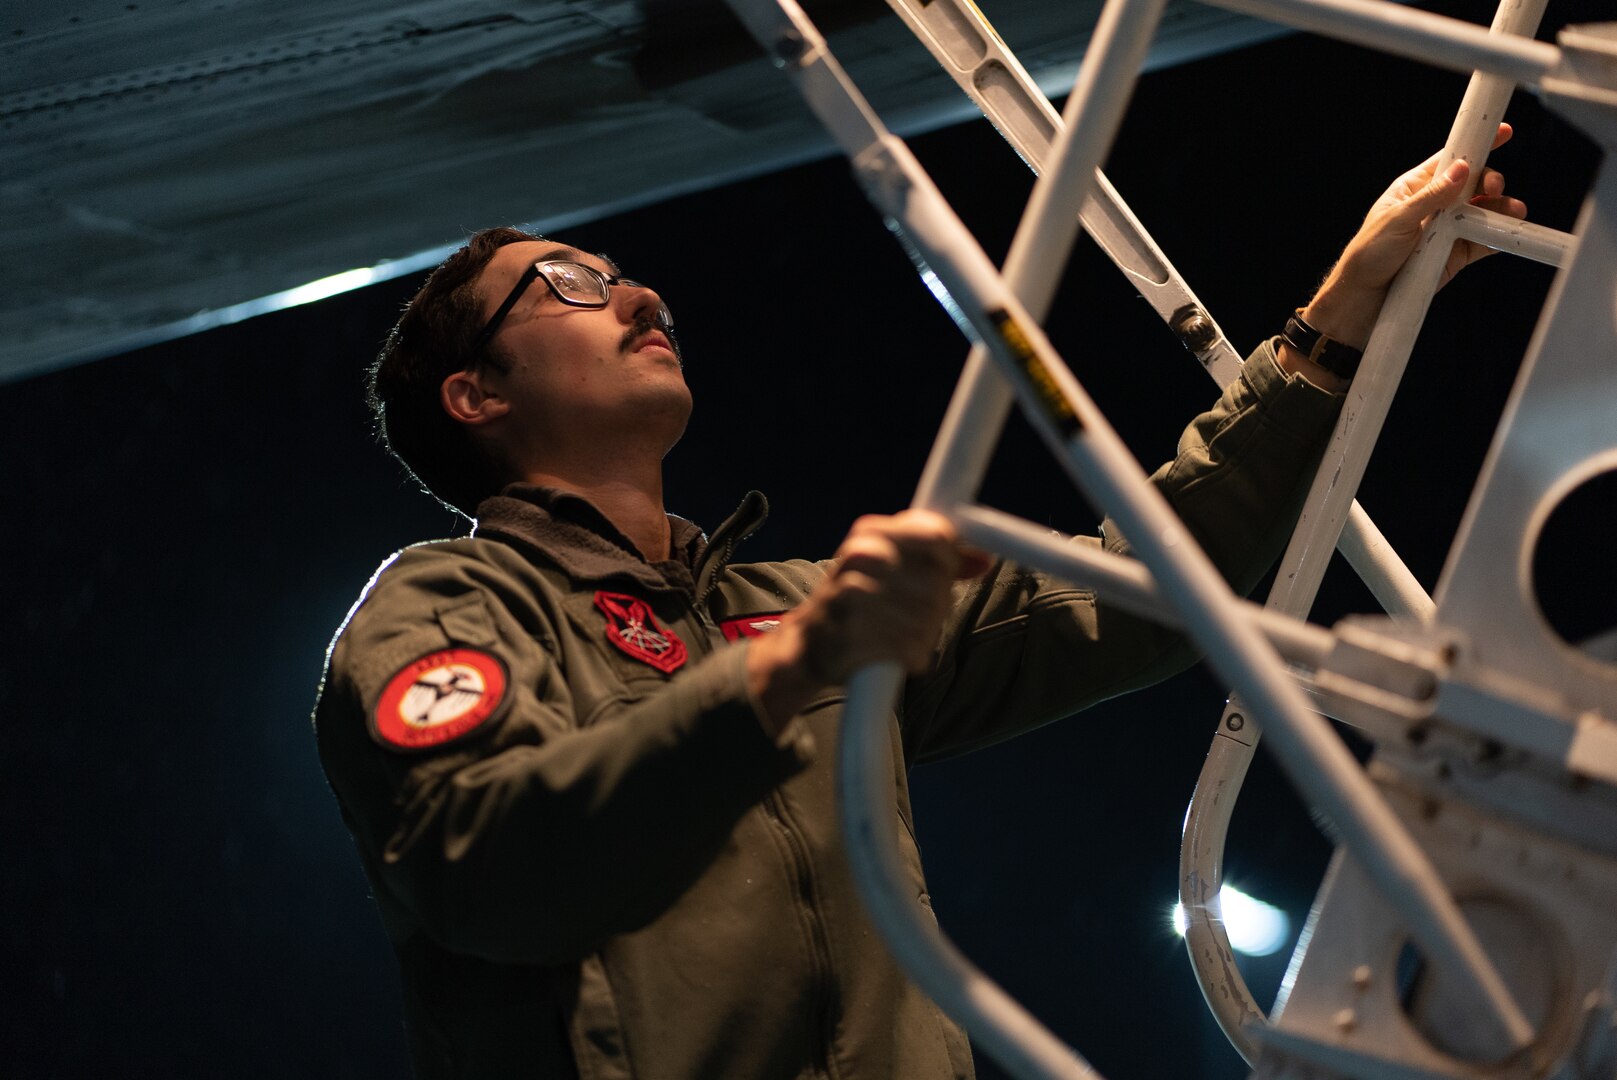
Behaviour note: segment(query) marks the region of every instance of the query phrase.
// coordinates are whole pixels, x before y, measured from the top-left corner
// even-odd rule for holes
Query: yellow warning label
[[[1033,348],[1025,332],[1010,314],[1001,308],[987,312],[1005,345],[1017,361],[1049,419],[1066,438],[1083,429],[1081,424],[1052,374]]]

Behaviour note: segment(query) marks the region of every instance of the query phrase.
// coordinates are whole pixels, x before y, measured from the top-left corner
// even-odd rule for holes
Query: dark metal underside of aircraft
[[[0,198],[5,287],[0,295],[0,382],[89,360],[426,265],[477,227],[518,221],[547,230],[829,153],[827,136],[721,3],[686,0],[424,0],[385,7],[360,0],[290,3],[283,0],[29,0],[14,7],[0,47]],[[826,0],[805,5],[829,36],[835,52],[894,129],[907,134],[969,116],[971,105],[882,0]],[[995,0],[985,13],[1048,93],[1069,87],[1101,5],[1098,0]],[[1174,0],[1158,36],[1152,64],[1174,63],[1272,36],[1277,29],[1186,0]]]

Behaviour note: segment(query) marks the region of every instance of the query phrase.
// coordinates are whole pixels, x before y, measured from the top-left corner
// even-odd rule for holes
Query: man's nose
[[[613,286],[613,299],[623,316],[632,321],[645,318],[656,322],[665,329],[672,329],[672,319],[666,304],[655,290],[642,284],[630,282],[619,282]]]

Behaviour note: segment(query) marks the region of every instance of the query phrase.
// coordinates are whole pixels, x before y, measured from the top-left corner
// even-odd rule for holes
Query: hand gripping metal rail
[[[1311,601],[1347,498],[1351,498],[1452,242],[1464,237],[1561,267],[1439,585],[1430,617],[1403,626],[1343,622],[1313,684],[1323,708],[1366,728],[1376,741],[1375,777],[1474,911],[1487,914],[1490,946],[1532,999],[1535,1043],[1506,1062],[1459,1050],[1430,1024],[1434,1014],[1463,1029],[1464,1016],[1393,987],[1397,922],[1362,894],[1363,877],[1339,849],[1310,918],[1271,1026],[1250,998],[1216,920],[1219,862],[1233,798],[1252,751],[1234,702],[1210,754],[1187,820],[1181,867],[1182,900],[1202,923],[1187,936],[1207,1000],[1231,1039],[1264,1078],[1305,1076],[1610,1078],[1617,1075],[1617,814],[1617,668],[1555,637],[1534,600],[1532,550],[1552,510],[1580,483],[1616,470],[1617,326],[1611,315],[1617,285],[1617,23],[1565,29],[1558,49],[1529,40],[1545,5],[1506,0],[1489,31],[1429,15],[1351,0],[1215,0],[1218,4],[1460,70],[1477,68],[1448,142],[1448,155],[1479,161],[1514,82],[1589,133],[1607,153],[1573,237],[1461,207],[1435,221],[1392,291],[1308,504],[1313,528],[1300,528],[1285,557],[1269,610],[1302,612]],[[1358,679],[1387,679],[1370,693]]]
[[[1485,1019],[1479,1037],[1496,1059],[1530,1043],[1533,1031],[1436,871],[1325,720],[1311,711],[1283,667],[1276,648],[1298,662],[1318,662],[1330,635],[1309,626],[1255,615],[1231,593],[1200,549],[1185,540],[1175,516],[1048,344],[1028,310],[1048,305],[1049,280],[1075,236],[1075,213],[1117,125],[1165,0],[1113,0],[1102,14],[1056,147],[1056,164],[1036,185],[1002,280],[901,142],[889,134],[830,55],[821,36],[790,0],[730,0],[750,30],[789,75],[853,161],[856,175],[965,331],[988,350],[970,358],[914,502],[952,516],[968,541],[1102,589],[1136,610],[1161,613],[1163,595],[1175,598],[1179,620],[1222,675],[1269,726],[1271,746],[1293,782],[1328,821],[1427,958]],[[920,911],[899,873],[893,807],[883,778],[891,776],[886,724],[902,674],[892,665],[859,672],[850,685],[839,781],[850,860],[873,920],[908,973],[1012,1072],[1021,1076],[1093,1076],[1089,1066],[965,960]],[[1039,433],[1082,489],[1114,512],[1150,572],[1145,577],[1131,560],[1049,542],[1034,529],[964,500],[977,487],[997,432],[975,422],[994,415],[1008,392],[1015,392]],[[1541,76],[1555,56],[1530,55]],[[1466,57],[1495,57],[1470,41]],[[998,363],[1009,391],[987,364]]]
[[[1570,244],[1566,235],[1524,222],[1512,222],[1461,202],[1461,208],[1433,224],[1421,248],[1401,272],[1380,315],[1342,417],[1311,490],[1267,602],[1270,610],[1302,618],[1310,611],[1339,533],[1344,554],[1350,554],[1367,538],[1385,545],[1372,525],[1343,533],[1344,512],[1350,522],[1362,512],[1352,500],[1383,424],[1454,239],[1467,238],[1558,265]],[[1247,1028],[1267,1020],[1240,974],[1222,922],[1218,900],[1223,880],[1222,861],[1229,826],[1240,788],[1262,733],[1237,696],[1224,708],[1186,816],[1180,862],[1180,901],[1186,917],[1186,943],[1199,984],[1220,1027],[1243,1058],[1254,1064],[1257,1049]],[[1472,78],[1446,142],[1442,165],[1461,157],[1475,165],[1474,184],[1515,85],[1512,79],[1479,71]],[[1544,12],[1547,0],[1504,0],[1495,17],[1492,32],[1529,42]],[[1418,603],[1383,594],[1368,574],[1365,579],[1389,613],[1429,621],[1434,605],[1422,595]],[[1530,241],[1513,243],[1507,237],[1531,237]]]
[[[1261,731],[1256,723],[1248,727],[1238,699],[1230,701],[1222,715],[1193,800],[1186,819],[1181,876],[1181,902],[1187,918],[1186,939],[1195,973],[1218,1023],[1243,1057],[1252,1062],[1255,1049],[1241,1027],[1264,1019],[1236,965],[1215,901],[1222,884],[1222,859],[1229,820]],[[970,0],[888,0],[889,4],[1034,171],[1042,171],[1062,122],[1046,97]],[[1078,213],[1085,230],[1130,280],[1222,388],[1238,375],[1241,361],[1216,323],[1099,169],[1094,188]],[[1345,522],[1321,518],[1321,502],[1332,489],[1319,489],[1302,514],[1314,530],[1304,551],[1313,559],[1332,549],[1320,543],[1322,529],[1334,528],[1341,536],[1333,541],[1388,613],[1429,619],[1433,602],[1356,500],[1351,502]],[[1545,262],[1558,263],[1567,246],[1564,234],[1467,206],[1468,217],[1455,223],[1461,234]],[[1485,159],[1488,135],[1474,122],[1451,136],[1450,153],[1480,164]],[[1316,586],[1275,591],[1269,605],[1290,615],[1305,616],[1317,590]],[[1500,116],[1511,86],[1492,77],[1490,109],[1462,108],[1462,115]],[[1402,353],[1396,365],[1401,370],[1420,324],[1418,315],[1407,333],[1384,337],[1388,351]],[[1499,30],[1530,35],[1544,7],[1540,1]],[[1452,144],[1467,133],[1472,142],[1456,155]]]
[[[1063,122],[1049,100],[971,0],[888,0],[889,5],[1036,174],[1043,171]],[[1213,318],[1099,168],[1092,189],[1077,213],[1084,230],[1137,289],[1221,388],[1237,378],[1242,360]],[[1387,610],[1397,612],[1430,612],[1431,600],[1359,504],[1354,501],[1339,544],[1345,558]]]
[[[1245,984],[1217,912],[1225,841],[1235,802],[1261,733],[1257,723],[1249,725],[1237,698],[1225,707],[1187,815],[1181,857],[1181,905],[1186,914],[1186,939],[1193,968],[1217,1021],[1239,1053],[1251,1063],[1256,1049],[1243,1027],[1266,1019]],[[1048,99],[970,0],[888,0],[889,4],[1034,171],[1042,171],[1062,122]],[[1241,361],[1218,326],[1105,177],[1097,169],[1094,188],[1078,213],[1085,230],[1130,280],[1222,388],[1236,377]],[[1315,566],[1332,550],[1325,537],[1339,531],[1334,543],[1389,614],[1429,620],[1435,605],[1356,500],[1344,520],[1324,514],[1324,502],[1337,488],[1319,487],[1304,510],[1298,560],[1311,563],[1303,577],[1284,575],[1268,603],[1274,610],[1305,617],[1319,586]],[[1449,216],[1455,235],[1558,266],[1569,248],[1567,234],[1463,205]],[[1488,148],[1487,118],[1502,116],[1512,85],[1497,76],[1477,75],[1447,144],[1448,158],[1462,157],[1480,167]],[[1381,337],[1376,366],[1382,371],[1402,371],[1424,316],[1418,313]],[[1494,31],[1531,36],[1543,14],[1544,0],[1503,4],[1495,20]],[[1373,444],[1376,425],[1359,425],[1354,440],[1338,439],[1331,466]],[[1408,315],[1407,289],[1405,303],[1390,314]],[[1383,379],[1388,396],[1399,380]]]

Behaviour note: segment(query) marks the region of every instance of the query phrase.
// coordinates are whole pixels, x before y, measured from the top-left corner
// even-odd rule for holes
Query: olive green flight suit
[[[332,644],[315,716],[320,756],[363,861],[402,968],[411,1048],[421,1078],[928,1078],[972,1075],[965,1036],[898,971],[861,910],[839,836],[832,775],[842,696],[832,691],[810,704],[777,742],[765,736],[745,686],[746,642],[810,593],[827,570],[819,563],[732,564],[735,546],[762,522],[766,505],[756,492],[711,536],[674,517],[675,558],[649,565],[594,507],[575,495],[517,485],[482,505],[473,537],[411,546],[379,569]],[[1001,562],[982,580],[964,583],[931,669],[909,681],[893,725],[893,804],[917,907],[931,916],[905,785],[907,766],[992,743],[1162,678],[1192,661],[1181,637],[1097,602],[1092,593]],[[1277,555],[1341,400],[1279,370],[1266,343],[1216,405],[1186,429],[1177,457],[1152,478],[1237,589],[1248,590]]]

